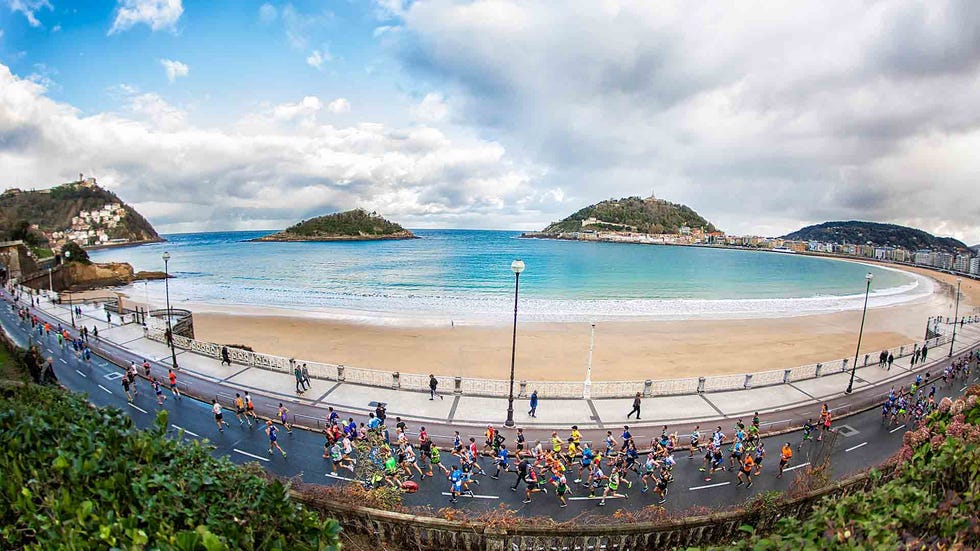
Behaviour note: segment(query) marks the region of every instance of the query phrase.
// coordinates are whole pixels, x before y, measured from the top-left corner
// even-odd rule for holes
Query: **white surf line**
[[[692,491],[711,488],[723,486],[731,484],[730,480],[725,482],[695,487],[690,487],[689,490]]]
[[[567,498],[569,501],[574,500],[603,500],[602,496],[595,496],[591,497],[587,496],[581,497],[571,497]],[[623,499],[622,497],[616,496],[610,496],[604,499]]]
[[[87,378],[87,375],[86,375],[82,372],[79,370],[75,369],[76,373],[77,373],[84,378]]]
[[[110,394],[112,394],[112,391],[100,384],[99,383],[98,387],[106,392]]]
[[[252,454],[236,448],[232,450],[240,454],[259,460],[267,462],[269,461],[269,459]]]
[[[499,496],[482,495],[478,494],[471,495],[464,493],[462,493],[457,496],[460,497],[472,498],[481,499],[499,499]],[[453,494],[446,492],[442,492],[442,496],[450,496]]]
[[[182,431],[186,434],[196,437],[200,437],[201,436],[197,434],[182,427],[172,424],[171,426],[177,429]]]
[[[903,424],[889,431],[890,434],[902,429],[907,425]]]
[[[804,463],[790,467],[784,469],[784,472],[790,471],[804,467],[810,465],[810,463],[808,462],[804,462]]]
[[[353,482],[357,482],[357,480],[353,478],[346,477],[338,475],[332,472],[324,474],[327,477],[342,480]]]
[[[868,442],[863,442],[863,443],[853,446],[850,448],[845,449],[845,452],[849,452],[864,446],[868,444]]]
[[[128,402],[128,405],[139,411],[143,412],[144,413],[148,413],[147,411],[137,406],[131,402]]]

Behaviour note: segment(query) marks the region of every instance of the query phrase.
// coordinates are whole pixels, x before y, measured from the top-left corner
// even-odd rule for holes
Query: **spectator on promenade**
[[[293,372],[296,384],[296,388],[295,392],[299,394],[303,393],[305,389],[303,386],[303,378],[302,373],[299,367],[294,364],[293,368]],[[289,361],[293,364],[293,359]]]
[[[429,384],[430,392],[430,396],[429,401],[433,400],[435,396],[439,396],[441,400],[445,398],[438,394],[437,391],[438,382],[434,375],[430,374]]]
[[[309,375],[309,371],[306,363],[304,363],[301,370],[303,381],[307,389],[311,388],[311,383]]]
[[[221,353],[221,365],[226,365],[231,366],[231,361],[229,352],[227,346],[222,346]]]
[[[530,417],[535,418],[536,416],[536,411],[538,404],[538,396],[536,388],[532,392],[529,403],[530,408],[528,414]]]
[[[887,369],[890,370],[895,359],[893,354],[889,353],[887,357]]]
[[[632,410],[628,413],[627,418],[630,418],[635,412],[636,416],[636,420],[640,420],[641,395],[641,393],[637,392],[634,398],[633,403]]]

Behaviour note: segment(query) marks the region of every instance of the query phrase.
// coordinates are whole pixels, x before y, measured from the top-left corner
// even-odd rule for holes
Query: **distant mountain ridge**
[[[677,204],[651,197],[645,199],[638,197],[606,200],[586,207],[560,221],[552,223],[541,232],[549,234],[595,230],[632,231],[651,234],[669,234],[678,233],[681,227],[702,228],[707,232],[716,231],[716,227],[686,205]]]
[[[113,193],[97,185],[94,179],[81,180],[42,190],[22,191],[18,189],[8,189],[0,195],[0,231],[8,238],[15,237],[19,227],[25,223],[35,225],[50,242],[50,234],[78,232],[83,228],[91,228],[96,238],[90,243],[80,243],[84,245],[99,245],[98,238],[98,232],[106,235],[106,240],[124,240],[131,243],[161,241],[159,234],[143,216]],[[93,211],[101,216],[80,220],[80,213]],[[108,205],[118,205],[112,212],[105,210]],[[110,213],[105,218],[101,217],[102,212]]]
[[[833,221],[809,226],[783,236],[783,239],[793,240],[826,242],[844,244],[865,244],[869,242],[875,246],[886,246],[899,247],[912,251],[926,249],[951,253],[961,253],[970,248],[960,241],[949,237],[937,237],[922,230],[899,225],[860,221]]]
[[[376,213],[359,208],[348,211],[321,216],[302,221],[282,231],[251,240],[252,241],[341,241],[397,239],[414,239],[415,235],[398,224],[387,220]]]

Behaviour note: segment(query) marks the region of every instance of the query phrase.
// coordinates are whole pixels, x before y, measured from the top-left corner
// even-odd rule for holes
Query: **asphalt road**
[[[152,424],[159,409],[169,410],[170,437],[205,440],[214,447],[213,455],[227,457],[236,463],[257,462],[273,473],[319,484],[344,484],[347,480],[328,476],[330,465],[322,456],[324,438],[318,433],[296,429],[291,434],[281,430],[280,443],[287,452],[287,458],[268,454],[268,439],[260,427],[240,426],[233,412],[225,410],[225,418],[231,425],[222,433],[217,430],[209,404],[187,397],[179,401],[166,392],[169,399],[160,407],[147,381],[139,381],[139,395],[132,404],[127,402],[119,380],[123,368],[93,354],[91,362],[82,361],[69,349],[61,350],[53,337],[40,340],[46,357],[53,356],[56,374],[63,385],[77,392],[85,393],[94,405],[117,407],[129,413],[138,427],[146,427]],[[762,472],[751,489],[736,486],[735,472],[716,472],[709,482],[699,470],[701,455],[689,459],[687,450],[675,453],[677,464],[664,508],[682,510],[695,505],[721,507],[740,503],[754,493],[788,489],[799,469],[811,461],[814,448],[808,445],[795,455],[789,467],[795,470],[779,480],[775,476],[780,447],[783,442],[799,443],[801,436],[799,431],[764,439],[768,455]],[[610,499],[605,508],[596,507],[598,500],[587,498],[587,490],[573,486],[568,508],[560,509],[554,493],[533,495],[531,504],[523,504],[523,484],[516,493],[510,490],[517,475],[506,473],[498,480],[478,476],[481,484],[473,487],[476,498],[461,498],[453,507],[477,510],[495,508],[502,504],[525,515],[544,515],[560,520],[573,518],[588,510],[607,515],[620,508],[637,508],[658,503],[659,499],[652,491],[644,495],[633,475],[634,486],[626,491],[629,499]],[[831,465],[834,477],[842,477],[881,462],[900,448],[905,428],[883,426],[879,409],[874,409],[844,418],[834,424],[843,429],[831,453]],[[448,481],[439,475],[421,482],[419,493],[404,495],[405,505],[428,505],[434,509],[449,506]],[[19,345],[26,346],[29,338],[29,324],[22,325],[6,303],[0,310],[0,324]],[[966,381],[958,380],[949,386],[937,389],[938,396],[956,396],[966,387]],[[486,471],[494,471],[490,458],[480,460]],[[445,452],[442,461],[448,466],[453,464],[453,457]],[[163,378],[165,372],[155,368],[154,375]],[[732,427],[723,425],[723,430],[731,436]],[[340,469],[339,476],[349,476],[349,471]],[[577,475],[577,468],[572,467],[568,474]],[[570,482],[577,476],[567,476]],[[688,439],[682,434],[681,443]]]

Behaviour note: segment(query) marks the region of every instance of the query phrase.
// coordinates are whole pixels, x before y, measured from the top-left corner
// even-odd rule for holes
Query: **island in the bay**
[[[584,208],[559,221],[550,224],[540,232],[526,232],[521,237],[529,237],[588,240],[619,240],[625,238],[638,239],[643,236],[642,242],[666,242],[666,236],[674,237],[681,236],[694,241],[710,235],[724,235],[710,222],[686,205],[676,204],[653,196],[642,198],[636,196],[619,199],[609,199]]]
[[[294,242],[317,241],[353,241],[414,239],[418,237],[400,225],[385,219],[377,213],[358,208],[353,210],[325,215],[302,221],[282,231],[250,240],[257,242]]]

